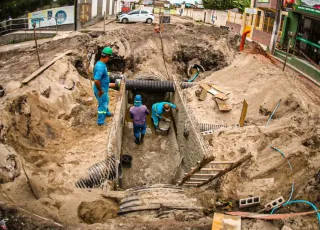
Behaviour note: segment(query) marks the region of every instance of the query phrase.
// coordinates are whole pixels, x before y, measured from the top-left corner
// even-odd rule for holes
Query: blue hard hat
[[[142,102],[142,99],[141,94],[140,96],[139,94],[135,96],[134,100],[138,102]]]

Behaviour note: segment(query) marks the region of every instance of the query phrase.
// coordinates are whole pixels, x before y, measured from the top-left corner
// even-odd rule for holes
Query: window
[[[297,37],[296,44],[296,48],[298,51],[298,55],[303,58],[318,65],[320,64],[320,21],[316,19],[306,17],[302,17],[300,20],[299,24]]]
[[[275,13],[271,12],[265,12],[265,16],[263,26],[263,31],[268,33],[272,33],[273,29],[274,22],[275,20]]]
[[[258,11],[256,17],[256,23],[255,27],[257,28],[258,27],[259,29],[260,25],[261,15],[261,11]]]
[[[133,11],[128,14],[130,15],[135,15],[139,14],[140,11]]]
[[[147,11],[141,11],[141,14],[149,14],[149,12]]]

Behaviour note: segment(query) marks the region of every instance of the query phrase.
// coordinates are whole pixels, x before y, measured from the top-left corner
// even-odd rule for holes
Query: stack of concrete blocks
[[[265,210],[268,211],[273,209],[274,208],[279,206],[285,202],[285,200],[282,196],[278,198],[265,205]]]
[[[202,135],[205,140],[211,140],[212,139],[214,134],[213,130],[209,130],[207,131],[201,132]]]
[[[241,199],[240,199],[239,203],[239,207],[240,209],[249,207],[254,206],[260,204],[260,197],[258,196],[254,197],[252,197]]]

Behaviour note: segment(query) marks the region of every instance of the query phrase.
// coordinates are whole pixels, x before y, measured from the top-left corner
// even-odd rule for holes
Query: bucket
[[[0,97],[3,97],[5,93],[5,89],[1,84],[0,86]]]
[[[132,159],[133,159],[131,155],[125,154],[126,155],[121,155],[121,163],[122,167],[129,168],[131,168],[132,164]]]

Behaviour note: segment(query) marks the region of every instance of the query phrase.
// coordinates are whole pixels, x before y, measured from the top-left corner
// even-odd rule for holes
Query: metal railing
[[[15,32],[19,31],[23,31],[26,33],[33,30],[32,24],[34,24],[35,22],[36,28],[41,34],[41,31],[58,31],[58,21],[59,17],[40,17],[38,18],[23,18],[13,19],[7,20],[0,22],[0,36],[2,36],[6,34]],[[45,19],[52,19],[54,20],[53,24],[51,20],[47,20],[48,22],[44,24],[41,25],[41,22]]]

